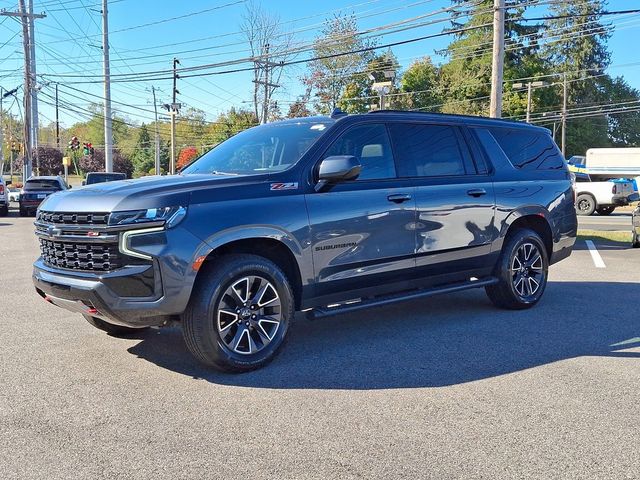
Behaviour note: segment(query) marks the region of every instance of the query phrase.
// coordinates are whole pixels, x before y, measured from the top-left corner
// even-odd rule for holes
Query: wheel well
[[[515,220],[509,227],[506,237],[507,238],[514,232],[522,228],[527,228],[536,232],[542,239],[548,254],[548,258],[550,259],[553,252],[553,242],[551,229],[546,219],[540,215],[526,215]]]
[[[279,241],[266,238],[253,238],[234,241],[223,245],[212,251],[207,257],[205,264],[219,257],[229,254],[239,253],[257,255],[265,258],[277,265],[281,269],[290,282],[293,290],[296,308],[300,309],[302,294],[302,284],[301,277],[297,262],[292,252],[286,245]]]

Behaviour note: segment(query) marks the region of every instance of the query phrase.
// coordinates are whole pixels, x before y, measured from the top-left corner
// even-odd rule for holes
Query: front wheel
[[[548,271],[548,261],[546,249],[539,235],[534,231],[527,229],[521,229],[506,238],[495,272],[499,283],[486,287],[486,292],[491,301],[500,308],[513,309],[524,309],[532,307],[539,301],[546,287]]]
[[[184,339],[191,353],[201,362],[222,371],[243,372],[260,368],[273,359],[283,345],[289,325],[294,315],[294,300],[289,281],[279,267],[265,258],[253,255],[235,254],[218,258],[201,273],[188,306],[182,317]]]

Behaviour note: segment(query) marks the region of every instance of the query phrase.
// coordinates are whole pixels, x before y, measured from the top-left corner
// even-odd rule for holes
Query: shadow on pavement
[[[209,370],[196,362],[186,349],[179,328],[153,330],[128,352],[157,365],[185,375],[219,384],[263,388],[296,389],[378,389],[446,386],[493,377],[579,356],[640,357],[640,352],[623,351],[640,346],[640,322],[634,309],[611,309],[611,298],[640,298],[638,283],[570,282],[550,282],[542,302],[533,309],[524,311],[495,310],[481,290],[432,298],[316,322],[298,321],[293,324],[287,345],[270,365],[260,370],[240,375],[224,374]]]

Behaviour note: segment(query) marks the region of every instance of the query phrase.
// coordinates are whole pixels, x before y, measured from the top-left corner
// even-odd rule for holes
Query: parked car
[[[112,172],[108,173],[104,172],[88,172],[86,178],[86,179],[82,181],[82,185],[88,185],[113,181],[122,180],[126,179],[126,175],[124,173]]]
[[[569,169],[574,172],[576,180],[576,205],[577,215],[592,215],[595,211],[601,215],[610,215],[614,211],[616,207],[628,205],[637,198],[637,194],[634,190],[633,183],[628,180],[620,179],[605,181],[592,181],[589,175],[580,170],[574,168],[570,165]]]
[[[632,246],[635,248],[640,248],[640,204],[638,204],[632,213]]]
[[[29,178],[24,184],[19,201],[19,210],[20,216],[25,216],[34,213],[41,203],[50,195],[57,192],[67,190],[67,186],[63,179],[59,176],[39,176]]]
[[[0,216],[6,216],[9,211],[9,192],[6,184],[4,180],[0,174]]]
[[[89,324],[115,335],[125,335],[142,328],[180,322],[188,350],[204,364],[226,371],[246,371],[263,366],[280,351],[296,310],[317,318],[482,286],[495,306],[516,310],[532,307],[543,297],[550,265],[570,256],[577,231],[573,184],[566,163],[547,130],[527,124],[465,116],[383,111],[366,114],[292,119],[251,128],[228,139],[176,175],[145,177],[132,182],[117,182],[91,186],[49,197],[41,206],[35,225],[42,255],[35,261],[33,278],[37,293],[50,303],[84,315]]]
[[[20,194],[21,190],[19,188],[9,187],[8,188],[9,194],[9,198],[10,202],[14,202],[18,203],[20,198]]]

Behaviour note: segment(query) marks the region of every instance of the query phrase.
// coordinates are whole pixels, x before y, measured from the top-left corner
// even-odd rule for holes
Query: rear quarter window
[[[564,161],[562,155],[550,135],[543,132],[533,131],[523,129],[495,128],[488,129],[509,160],[515,168],[523,170],[556,170],[564,168]]]

